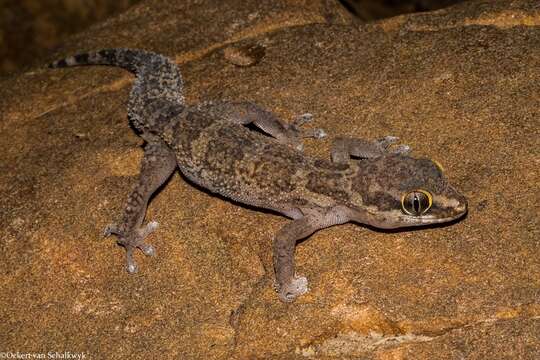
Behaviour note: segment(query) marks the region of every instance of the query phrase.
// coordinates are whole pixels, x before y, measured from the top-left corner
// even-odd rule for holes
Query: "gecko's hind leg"
[[[290,124],[283,121],[273,113],[264,109],[253,103],[249,102],[222,102],[213,105],[219,109],[219,113],[230,121],[244,125],[252,124],[258,127],[262,131],[278,140],[280,142],[291,146],[299,150],[303,149],[302,139],[310,137],[318,139],[326,136],[324,129],[301,129],[301,126],[308,122],[312,121],[313,115],[307,113],[299,116]]]
[[[142,224],[144,219],[149,198],[170,176],[176,167],[176,159],[173,152],[163,143],[156,139],[144,137],[149,142],[145,147],[144,155],[141,166],[141,171],[136,186],[129,196],[125,207],[122,221],[118,224],[112,224],[106,227],[103,235],[107,236],[114,234],[118,236],[118,244],[123,246],[126,250],[127,271],[133,273],[137,271],[137,266],[134,260],[133,255],[134,249],[139,248],[145,255],[154,255],[155,253],[153,246],[144,242],[145,238],[150,234],[158,227],[158,222],[152,221],[144,226]]]
[[[347,163],[352,156],[360,158],[374,158],[386,155],[387,154],[405,154],[409,153],[411,149],[408,145],[395,145],[399,139],[394,136],[388,136],[374,141],[347,137],[337,137],[332,145],[331,156],[333,163]]]
[[[349,221],[349,215],[347,209],[338,206],[330,209],[303,209],[304,216],[288,223],[281,228],[275,236],[273,244],[273,259],[276,281],[276,289],[281,300],[285,302],[292,302],[299,296],[308,291],[308,282],[306,277],[298,276],[295,272],[295,264],[294,255],[296,242],[321,229]]]

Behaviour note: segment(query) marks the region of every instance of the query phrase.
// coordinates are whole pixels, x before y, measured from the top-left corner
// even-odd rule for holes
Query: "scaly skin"
[[[271,113],[250,102],[210,102],[189,106],[183,102],[181,72],[172,61],[158,54],[131,49],[109,49],[94,53],[79,55],[52,63],[51,68],[90,64],[119,66],[137,74],[128,107],[128,116],[147,143],[137,186],[130,194],[121,223],[107,227],[105,235],[117,234],[119,243],[126,248],[128,272],[136,272],[137,267],[133,258],[133,249],[138,248],[148,255],[154,254],[153,246],[144,243],[145,238],[158,227],[156,222],[143,223],[149,197],[178,168],[188,178],[200,186],[238,202],[276,211],[293,219],[275,234],[273,249],[276,286],[280,299],[288,303],[308,290],[306,278],[295,275],[294,252],[296,242],[321,229],[350,221],[382,228],[407,227],[448,222],[463,216],[467,210],[467,201],[448,182],[437,163],[427,159],[416,159],[409,155],[410,148],[405,145],[394,146],[398,138],[390,136],[374,141],[351,138],[337,138],[332,149],[331,161],[310,157],[302,152],[302,137],[320,138],[326,135],[321,129],[301,130],[300,125],[311,120],[311,114],[300,115],[292,124],[287,124]],[[269,136],[247,129],[246,124],[254,124]]]

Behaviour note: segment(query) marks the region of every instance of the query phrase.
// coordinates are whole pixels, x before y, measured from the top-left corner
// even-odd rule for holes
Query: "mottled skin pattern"
[[[127,268],[130,273],[138,270],[132,255],[137,247],[148,255],[154,254],[153,246],[144,243],[145,238],[158,227],[156,222],[143,223],[148,201],[153,192],[178,168],[188,179],[210,191],[242,203],[276,211],[292,219],[274,236],[273,255],[277,290],[281,301],[291,301],[308,290],[306,278],[295,275],[294,252],[296,242],[323,228],[351,221],[381,228],[396,228],[447,222],[461,217],[467,210],[467,200],[450,186],[438,164],[428,159],[417,159],[409,156],[409,147],[405,145],[393,146],[398,139],[390,136],[374,141],[351,138],[337,138],[332,148],[331,161],[307,156],[302,151],[302,137],[325,137],[323,130],[301,130],[299,126],[312,119],[309,114],[301,115],[291,125],[283,122],[273,114],[251,103],[210,102],[189,106],[183,102],[181,73],[172,61],[158,54],[131,49],[108,49],[89,54],[84,54],[58,61],[49,66],[56,67],[90,64],[115,65],[136,73],[136,80],[129,99],[128,116],[147,143],[137,186],[129,196],[121,223],[107,227],[105,235],[118,235],[118,242],[127,250]],[[255,125],[268,135],[249,129],[248,124]]]

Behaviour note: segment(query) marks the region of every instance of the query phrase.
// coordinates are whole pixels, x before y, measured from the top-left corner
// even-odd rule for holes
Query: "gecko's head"
[[[429,159],[417,159],[402,155],[391,155],[373,159],[364,159],[357,178],[354,184],[356,194],[361,198],[363,212],[367,213],[366,222],[374,226],[382,228],[393,228],[441,223],[452,221],[464,215],[467,211],[467,200],[449,184],[439,164]]]

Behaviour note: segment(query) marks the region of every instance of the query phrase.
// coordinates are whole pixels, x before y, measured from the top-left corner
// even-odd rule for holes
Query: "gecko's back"
[[[310,157],[293,147],[284,145],[275,139],[240,124],[234,123],[221,117],[219,113],[214,113],[211,105],[189,108],[166,128],[162,137],[175,153],[180,170],[192,181],[211,191],[244,203],[285,212],[294,207],[308,205],[305,200],[313,197],[306,194],[310,179],[324,174],[343,173],[348,166]],[[333,204],[333,200],[319,193],[318,204],[312,205],[328,206]]]

